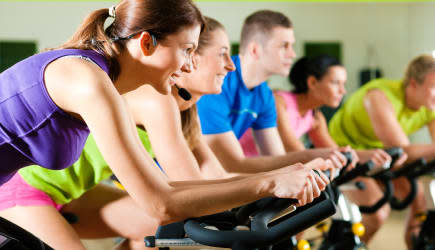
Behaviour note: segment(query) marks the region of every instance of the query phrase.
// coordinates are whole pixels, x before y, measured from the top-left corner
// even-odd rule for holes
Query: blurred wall
[[[366,66],[377,66],[382,69],[385,77],[397,79],[401,78],[408,61],[419,54],[424,53],[431,53],[435,48],[435,2],[381,3],[345,3],[261,2],[203,2],[199,1],[198,5],[204,14],[215,18],[222,22],[227,30],[231,41],[238,41],[243,20],[249,14],[260,9],[270,9],[280,11],[288,15],[294,23],[297,42],[295,47],[297,55],[302,57],[304,41],[339,41],[342,45],[343,62],[348,71],[348,83],[347,88],[350,93],[357,88],[359,83],[359,71]],[[0,40],[36,40],[40,49],[59,45],[70,37],[87,13],[94,9],[111,6],[117,1],[87,2],[8,2],[0,1]],[[285,78],[279,77],[273,77],[270,82],[273,88],[289,88]]]

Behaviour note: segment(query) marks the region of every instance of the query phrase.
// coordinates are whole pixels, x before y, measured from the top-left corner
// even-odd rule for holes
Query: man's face
[[[293,60],[296,56],[293,46],[295,42],[295,38],[293,29],[279,26],[272,29],[270,36],[264,38],[265,41],[260,56],[260,62],[268,75],[280,75],[285,77],[289,75],[290,70]]]

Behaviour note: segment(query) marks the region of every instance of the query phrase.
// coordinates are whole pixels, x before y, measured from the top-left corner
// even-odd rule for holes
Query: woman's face
[[[201,96],[207,94],[217,94],[221,92],[221,88],[225,77],[228,72],[235,70],[235,67],[230,56],[230,48],[228,36],[223,29],[219,28],[211,32],[210,43],[202,48],[201,54],[197,53],[194,54],[194,60],[192,72],[188,74],[184,74],[181,85],[187,89],[192,95]]]
[[[182,28],[180,32],[168,36],[163,40],[158,42],[158,44],[150,58],[149,58],[151,62],[149,72],[147,76],[148,80],[159,93],[166,94],[170,93],[171,88],[179,79],[183,72],[190,72],[192,55],[197,46],[200,32],[200,25],[195,25]]]
[[[310,90],[322,104],[334,108],[338,107],[343,97],[346,92],[345,88],[345,84],[347,80],[347,74],[345,68],[341,66],[331,66],[326,74],[319,80],[315,79],[313,86]]]

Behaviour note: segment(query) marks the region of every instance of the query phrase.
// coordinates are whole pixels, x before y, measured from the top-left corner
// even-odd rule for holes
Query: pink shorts
[[[59,211],[63,205],[58,204],[53,201],[47,194],[33,187],[26,183],[22,177],[17,173],[9,180],[9,181],[0,186],[0,211],[6,209],[11,208],[17,206],[52,206]]]

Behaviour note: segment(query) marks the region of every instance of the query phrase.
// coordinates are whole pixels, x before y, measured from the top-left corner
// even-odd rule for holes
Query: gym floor
[[[386,223],[376,235],[373,240],[369,245],[369,250],[406,250],[404,239],[404,226],[407,211],[393,211]],[[94,250],[107,250],[114,246],[115,242],[115,239],[104,239],[102,240],[84,240],[84,243],[87,249]],[[309,229],[306,234],[308,238],[317,236],[319,234],[313,229]],[[423,180],[425,188],[429,187],[427,184],[431,179],[429,178],[424,178]],[[430,205],[431,201],[430,197],[427,197],[428,205],[430,209],[434,207]],[[426,189],[426,194],[430,193]],[[312,249],[316,249],[314,246]]]

